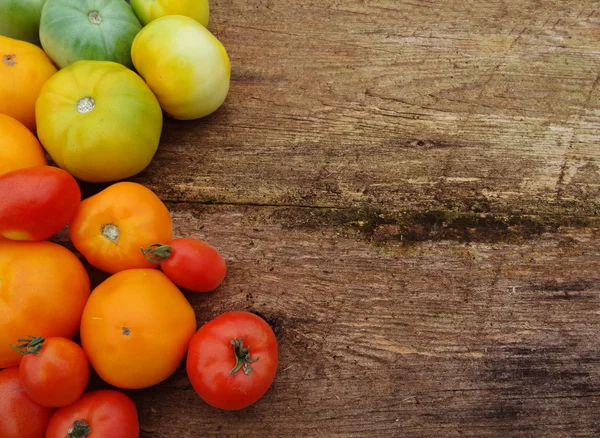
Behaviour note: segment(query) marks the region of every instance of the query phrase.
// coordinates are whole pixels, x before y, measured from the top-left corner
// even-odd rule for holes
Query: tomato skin
[[[19,370],[17,366],[0,370],[0,438],[44,438],[47,426],[55,410],[54,409],[42,406],[33,401],[25,391],[19,381]]]
[[[19,121],[32,131],[36,133],[36,122],[35,113],[36,101],[44,84],[56,73],[57,69],[43,50],[39,47],[29,43],[0,35],[0,84],[0,113],[8,115]]]
[[[128,269],[113,275],[96,287],[87,303],[83,313],[80,331],[81,342],[93,368],[104,381],[118,388],[131,389],[140,389],[155,385],[169,377],[181,363],[186,353],[189,341],[196,330],[196,320],[193,308],[178,288],[161,272],[155,269]]]
[[[57,336],[72,338],[77,332],[85,304],[90,295],[90,280],[86,269],[74,253],[62,246],[49,241],[22,242],[5,239],[0,241],[0,277],[2,281],[0,288],[2,303],[0,307],[0,368],[19,365],[23,356],[9,347],[20,337],[32,334],[47,337]]]
[[[209,0],[159,0],[150,2],[145,0],[131,0],[130,3],[133,10],[140,22],[144,25],[158,18],[168,15],[184,15],[194,19],[207,28],[209,20],[210,10]]]
[[[244,311],[232,311],[220,315],[202,326],[190,340],[186,365],[187,374],[194,389],[203,400],[214,407],[226,410],[235,410],[247,407],[259,400],[270,387],[275,377],[278,361],[278,350],[277,341],[273,331],[263,319],[252,313]],[[257,361],[250,363],[251,370],[248,375],[241,368],[234,376],[229,373],[237,365],[231,340],[243,338],[243,345],[249,348],[250,358]]]
[[[163,114],[157,99],[139,75],[120,64],[107,61],[80,61],[62,69],[50,78],[41,89],[35,105],[38,138],[57,166],[66,170],[78,179],[89,182],[109,182],[126,179],[142,171],[151,162],[158,148],[163,125]]]
[[[30,130],[24,125],[14,118],[4,114],[0,114],[0,138],[2,138],[2,142],[0,142],[0,175],[16,169],[39,166],[44,166],[48,164],[45,153],[40,143]]]
[[[222,43],[208,30],[192,18],[181,15],[166,15],[150,22],[137,34],[133,42],[131,52],[134,66],[156,96],[163,110],[172,118],[182,120],[190,120],[204,117],[216,111],[224,102],[229,92],[231,71],[231,66],[228,54]]]
[[[74,426],[75,421],[85,421],[92,431],[85,438],[139,438],[139,422],[137,408],[134,402],[122,392],[114,390],[98,390],[86,393],[73,404],[59,409],[51,418],[45,437],[50,438],[66,438],[68,430]]]
[[[141,25],[129,5],[121,0],[87,0],[83,2],[79,0],[53,0],[46,2],[41,12],[39,28],[39,37],[44,50],[58,67],[64,68],[80,60],[98,60],[116,62],[132,68],[130,51],[132,40],[141,29]]]
[[[92,266],[112,274],[128,269],[145,268],[156,268],[156,264],[147,261],[141,250],[154,242],[172,240],[172,221],[169,210],[156,194],[141,184],[130,182],[120,182],[111,185],[100,192],[82,201],[69,226],[70,237],[73,244]]]
[[[23,386],[31,398],[37,403],[43,406],[54,407],[61,407],[71,404],[81,397],[88,383],[89,375],[89,364],[86,354],[80,346],[71,340],[63,337],[52,337],[45,340],[37,353],[25,354],[19,368],[19,377]]]
[[[40,46],[39,35],[39,25],[42,8],[47,0],[3,0],[0,4],[0,34],[31,43]]]
[[[167,245],[171,252],[169,256],[160,263],[160,267],[170,280],[179,286],[194,292],[209,292],[218,288],[221,284],[226,276],[227,268],[225,261],[217,249],[204,242],[194,238],[187,237],[174,239]]]
[[[0,175],[0,234],[7,238],[15,240],[45,240],[64,228],[73,216],[78,207],[81,200],[81,192],[77,181],[67,172],[59,168],[50,166],[38,166],[14,170]]]

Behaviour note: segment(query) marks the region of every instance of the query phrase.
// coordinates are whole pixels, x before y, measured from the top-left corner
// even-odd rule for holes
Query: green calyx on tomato
[[[90,426],[83,420],[77,420],[73,422],[73,426],[67,430],[67,438],[84,438],[92,432]]]
[[[40,336],[34,336],[30,335],[26,338],[19,338],[17,341],[21,344],[15,345],[10,345],[12,349],[24,355],[30,354],[34,354],[39,355],[39,350],[41,350],[45,341],[45,338]]]
[[[233,346],[236,363],[234,367],[230,372],[231,375],[235,375],[241,369],[243,369],[244,374],[249,375],[253,369],[250,365],[251,363],[256,362],[259,358],[250,359],[250,353],[249,351],[250,347],[244,347],[244,339],[242,338],[231,339],[230,343]]]
[[[153,243],[147,248],[141,248],[142,252],[147,260],[153,263],[159,264],[168,258],[172,255],[172,247],[168,245],[164,244],[157,243]]]

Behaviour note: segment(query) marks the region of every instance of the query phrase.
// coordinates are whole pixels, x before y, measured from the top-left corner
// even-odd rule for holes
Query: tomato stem
[[[45,339],[44,337],[41,337],[29,335],[27,338],[18,338],[17,342],[21,343],[17,345],[9,345],[12,349],[24,355],[30,354],[34,354],[39,355],[39,350],[42,349]]]
[[[73,422],[73,426],[67,430],[67,438],[84,438],[92,432],[91,429],[85,420],[77,420]]]
[[[235,375],[240,369],[243,369],[244,374],[249,375],[253,369],[250,365],[251,363],[256,362],[259,358],[252,359],[249,352],[250,346],[244,347],[244,341],[243,337],[238,339],[232,339],[229,343],[233,346],[236,362],[234,368],[230,372],[231,375]]]
[[[142,252],[147,260],[153,263],[159,264],[171,256],[172,252],[172,247],[168,245],[164,244],[156,243],[152,243],[147,249],[141,248]]]

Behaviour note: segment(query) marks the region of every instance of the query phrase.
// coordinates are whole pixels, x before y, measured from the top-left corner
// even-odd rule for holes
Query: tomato
[[[41,89],[47,80],[56,73],[57,69],[42,49],[32,44],[0,35],[0,113],[11,116],[23,124],[34,133],[36,128],[35,113],[35,105]]]
[[[156,98],[148,87],[138,75],[121,65],[113,62],[93,61],[80,61],[55,74],[43,87],[36,105],[36,118],[38,126],[38,136],[43,146],[56,163],[79,179],[90,182],[111,182],[127,178],[141,172],[151,161],[158,148],[162,127],[162,111]]]
[[[0,371],[0,438],[44,438],[47,426],[54,412],[54,409],[42,406],[34,402],[25,391],[21,385],[19,379],[19,367],[11,367]]]
[[[222,105],[229,91],[230,79],[230,62],[227,52],[221,42],[201,24],[189,17],[177,15],[168,15],[152,21],[141,30],[135,38],[132,47],[132,58],[134,66],[157,97],[163,110],[172,118],[186,120],[201,118],[214,112]]]
[[[0,176],[0,234],[7,238],[15,240],[43,240],[50,237],[62,229],[74,215],[80,203],[81,197],[81,192],[76,180],[67,172],[59,168],[48,166],[40,166],[14,170]]]
[[[215,290],[225,278],[227,269],[225,261],[217,249],[197,239],[190,238],[173,239],[169,244],[154,244],[143,251],[147,259],[159,264],[162,270],[170,280],[179,286],[195,292],[207,292]]]
[[[87,0],[83,2],[79,0],[48,0],[42,9],[39,33],[42,46],[44,50],[59,68],[64,68],[80,60],[89,60],[112,61],[132,68],[130,49],[133,39],[142,27],[129,5],[122,0]]]
[[[10,346],[18,338],[32,333],[44,337],[58,336],[72,338],[77,332],[84,306],[90,294],[90,282],[89,277],[83,265],[73,253],[64,247],[50,241],[22,242],[0,239],[0,298],[3,302],[0,306],[0,368],[19,365],[22,355],[15,351]]]
[[[0,175],[12,170],[31,167],[47,165],[46,155],[40,143],[30,130],[17,120],[4,114],[0,114],[0,138],[2,138],[2,142],[0,142]]]
[[[168,15],[183,15],[194,19],[206,27],[209,21],[209,0],[157,0],[153,1],[141,0],[131,0],[130,3],[133,10],[140,22],[144,25],[158,18]]]
[[[194,389],[203,400],[214,407],[227,410],[235,410],[247,407],[259,400],[270,387],[274,379],[278,362],[278,349],[276,337],[268,324],[260,317],[252,313],[244,311],[234,311],[224,313],[205,324],[196,332],[190,341],[186,367],[188,376]]]
[[[39,45],[39,25],[42,8],[46,0],[2,0],[0,3],[0,34],[13,38],[26,41],[34,44]]]
[[[95,288],[84,310],[80,330],[81,343],[94,369],[104,381],[116,387],[128,389],[139,389],[154,385],[168,378],[181,363],[185,355],[189,340],[196,330],[196,323],[194,310],[179,289],[160,271],[153,269],[130,269],[115,274]]]
[[[115,390],[98,390],[86,393],[75,403],[59,409],[51,419],[46,432],[46,438],[135,438],[139,437],[139,422],[136,404],[127,395]]]
[[[82,201],[69,226],[70,237],[74,246],[93,266],[106,272],[113,273],[132,268],[155,268],[155,264],[146,260],[141,250],[156,241],[169,241],[172,236],[172,222],[169,210],[153,191],[140,184],[131,182],[119,182]]]
[[[71,404],[81,397],[88,383],[89,375],[89,363],[85,353],[79,345],[69,339],[61,337],[53,337],[46,339],[42,337],[18,338],[21,344],[12,346],[24,356],[19,367],[19,377],[22,385],[32,399],[37,403],[43,406],[54,407],[61,407]]]

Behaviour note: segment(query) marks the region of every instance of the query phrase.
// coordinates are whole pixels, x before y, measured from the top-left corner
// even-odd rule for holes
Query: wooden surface
[[[211,295],[188,294],[197,312],[199,325],[226,310],[245,309],[261,313],[273,326],[280,342],[281,363],[274,386],[257,404],[241,412],[223,412],[207,407],[190,388],[183,367],[161,386],[131,393],[140,409],[142,437],[570,437],[600,437],[600,257],[599,226],[600,150],[600,3],[590,0],[211,0],[211,30],[223,41],[232,60],[232,87],[225,105],[214,115],[195,122],[166,121],[161,147],[151,167],[133,179],[155,190],[173,211],[176,234],[202,238],[219,248],[227,259],[230,273],[222,287]]]

